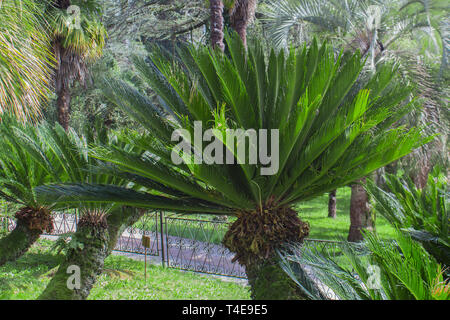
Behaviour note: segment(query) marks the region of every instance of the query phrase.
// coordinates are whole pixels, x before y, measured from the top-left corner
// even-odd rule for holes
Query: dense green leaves
[[[149,132],[141,137],[131,131],[122,132],[121,139],[138,148],[140,152],[131,152],[120,147],[102,146],[91,149],[91,156],[114,165],[114,171],[106,169],[105,173],[115,177],[128,175],[134,186],[146,186],[150,180],[155,182],[150,193],[179,198],[193,199],[229,210],[249,210],[269,201],[274,205],[289,205],[303,199],[311,198],[355,180],[386,164],[403,156],[427,141],[418,129],[376,127],[391,118],[395,121],[414,106],[401,103],[406,89],[389,85],[394,75],[393,68],[384,67],[360,90],[354,86],[363,65],[359,54],[336,58],[332,48],[325,43],[320,45],[314,40],[311,46],[278,53],[271,51],[267,56],[258,44],[251,45],[246,51],[237,35],[226,37],[230,56],[204,47],[180,47],[177,56],[171,57],[157,48],[150,53],[151,62],[136,58],[135,62],[138,69],[164,102],[164,109],[154,105],[142,94],[123,82],[107,79],[103,82],[104,92],[110,100],[133,117]],[[247,148],[244,157],[235,151],[237,144],[247,143],[250,139],[226,141],[225,135],[229,129],[240,129],[245,133],[262,129],[278,129],[280,142],[269,142],[269,151],[279,149],[279,170],[273,175],[262,175],[261,170],[266,166],[260,162],[252,163],[248,160],[257,149]],[[202,138],[195,129],[200,125],[204,129],[215,129],[211,138],[219,141],[224,153],[234,164],[207,163],[197,160],[202,151],[194,141]],[[186,148],[197,155],[193,158],[175,148],[180,140],[173,139],[176,130],[182,130],[181,136],[191,135]],[[195,160],[187,163],[173,163],[172,150],[186,159]],[[192,209],[181,205],[178,210],[184,212]],[[59,186],[58,192],[64,192],[64,186]]]
[[[410,179],[403,179],[390,174],[386,176],[387,191],[377,186],[372,181],[368,181],[367,188],[374,200],[374,209],[396,227],[400,228],[410,235],[414,239],[421,242],[427,251],[439,262],[446,266],[450,266],[450,218],[448,209],[449,203],[448,183],[444,174],[437,167],[429,176],[428,184],[422,189],[418,189]]]
[[[314,280],[310,277],[305,276],[313,274],[313,279],[318,280],[334,291],[334,298],[348,300],[446,300],[450,298],[449,286],[445,281],[442,268],[435,260],[431,259],[423,247],[408,236],[398,233],[395,242],[384,242],[374,235],[367,233],[365,235],[366,242],[358,245],[342,242],[339,250],[343,255],[341,260],[332,256],[331,252],[316,246],[306,246],[292,245],[282,252],[282,267],[312,299],[325,299],[319,292],[310,289],[309,283]]]

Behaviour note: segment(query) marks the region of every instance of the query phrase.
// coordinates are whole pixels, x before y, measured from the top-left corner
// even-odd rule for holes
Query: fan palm
[[[58,122],[67,130],[69,126],[70,102],[70,86],[73,81],[77,80],[84,83],[86,74],[86,64],[101,56],[106,37],[106,30],[99,19],[100,12],[100,6],[96,0],[56,0],[54,1],[49,1],[46,16],[49,23],[49,30],[52,40],[52,48],[57,62],[57,66],[55,74],[55,86],[57,98]]]
[[[48,97],[51,87],[50,83],[52,60],[51,53],[49,49],[49,37],[43,27],[43,22],[39,7],[34,1],[24,0],[10,0],[0,2],[0,114],[6,111],[23,120],[36,120],[41,114],[40,110],[42,101]]]
[[[419,129],[388,128],[413,106],[401,104],[410,89],[392,85],[393,69],[385,68],[344,104],[344,98],[352,88],[362,68],[359,52],[346,59],[335,57],[332,49],[326,44],[319,46],[315,40],[309,48],[293,49],[288,54],[271,52],[267,59],[261,47],[256,43],[246,50],[239,36],[226,37],[231,56],[226,56],[219,50],[212,50],[206,47],[179,48],[180,65],[156,51],[151,54],[152,65],[137,57],[134,64],[164,102],[164,109],[152,105],[149,99],[123,82],[107,78],[104,84],[104,92],[113,102],[131,115],[148,130],[142,135],[131,132],[124,136],[128,143],[139,147],[141,152],[131,152],[117,148],[98,146],[91,150],[91,155],[115,166],[106,171],[113,175],[129,175],[128,179],[143,187],[140,191],[122,187],[90,184],[46,186],[37,189],[43,201],[100,203],[107,202],[181,212],[230,215],[237,217],[224,238],[223,244],[236,254],[235,259],[245,267],[254,298],[299,298],[297,289],[276,264],[275,249],[287,241],[301,241],[308,235],[309,225],[300,220],[292,206],[300,200],[307,200],[346,184],[404,155],[427,141],[421,134]],[[249,152],[239,153],[236,146],[246,144],[245,134],[251,135],[252,130],[274,130],[269,138],[272,160],[278,157],[278,169],[270,172],[267,161],[255,164],[251,162],[255,145],[249,144]],[[228,165],[215,160],[212,152],[204,152],[205,162],[198,161],[199,145],[185,140],[182,153],[177,139],[172,139],[172,135],[195,136],[199,125],[206,129],[214,129],[208,139],[215,141],[216,156],[225,150]],[[244,129],[240,139],[224,139],[230,129]],[[180,156],[194,161],[178,161]],[[188,155],[190,150],[195,154],[194,159]]]

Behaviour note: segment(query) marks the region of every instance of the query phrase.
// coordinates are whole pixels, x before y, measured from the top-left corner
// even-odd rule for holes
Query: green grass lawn
[[[316,239],[339,240],[346,239],[349,230],[350,222],[350,218],[349,214],[351,189],[348,187],[337,190],[337,210],[336,219],[328,218],[328,194],[323,195],[307,202],[299,203],[296,207],[302,220],[306,221],[310,223],[310,233],[309,238]],[[394,236],[394,230],[390,224],[381,216],[376,216],[376,231],[381,238],[386,239],[392,239]]]
[[[250,299],[248,288],[237,283],[225,281],[208,276],[150,265],[147,266],[147,282],[144,281],[144,263],[121,256],[111,255],[105,262],[105,272],[99,278],[88,299],[106,300],[111,299],[130,299],[137,300],[141,299],[160,300],[189,299],[197,300],[210,299]],[[40,239],[29,252],[15,262],[6,264],[0,268],[0,299],[36,299],[43,290],[50,279],[52,274],[62,258],[50,249],[52,241]]]

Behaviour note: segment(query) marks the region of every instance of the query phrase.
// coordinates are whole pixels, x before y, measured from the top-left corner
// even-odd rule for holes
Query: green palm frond
[[[364,234],[366,242],[357,245],[343,242],[340,247],[344,260],[331,255],[331,252],[313,245],[290,245],[280,254],[282,258],[281,266],[285,272],[303,287],[306,281],[303,274],[305,269],[309,268],[311,273],[314,277],[332,290],[338,299],[349,300],[426,300],[441,299],[445,300],[450,297],[448,291],[438,289],[446,284],[442,272],[441,266],[432,259],[420,245],[409,237],[398,233],[395,242],[390,243],[382,241],[376,236],[369,233]],[[324,299],[315,294],[315,299]]]
[[[26,0],[14,0],[12,1],[2,1],[0,7],[0,114],[6,112],[14,114],[18,119],[35,121],[41,117],[41,105],[48,97],[52,86],[50,82],[51,74],[51,69],[55,62],[49,49],[50,45],[50,39],[44,28],[45,24],[38,3]]]
[[[386,175],[386,179],[387,191],[381,188],[376,186],[373,181],[369,181],[367,185],[367,190],[374,199],[374,209],[388,220],[393,225],[403,230],[407,233],[414,239],[422,243],[423,245],[436,260],[446,266],[450,266],[450,219],[448,210],[449,202],[449,198],[448,183],[444,174],[437,167],[429,176],[428,184],[422,189],[418,189],[410,179],[406,178],[400,178],[393,175]]]
[[[92,60],[100,57],[107,37],[107,33],[105,28],[98,18],[99,14],[101,14],[100,7],[97,2],[93,0],[85,1],[71,1],[71,6],[76,6],[80,10],[76,12],[72,12],[67,8],[63,9],[50,5],[46,13],[48,18],[48,25],[49,31],[52,35],[53,39],[61,39],[63,47],[68,49],[74,53],[88,60]]]
[[[194,199],[221,208],[225,211],[247,211],[268,203],[275,207],[289,206],[300,200],[311,198],[365,176],[370,172],[406,154],[429,140],[422,135],[421,129],[388,128],[382,124],[398,120],[411,105],[404,104],[402,100],[408,89],[389,85],[393,76],[392,69],[382,68],[370,82],[355,84],[363,64],[360,54],[335,57],[332,48],[325,43],[320,45],[314,40],[311,46],[277,53],[273,50],[266,56],[260,46],[252,43],[246,51],[238,36],[234,34],[226,37],[230,53],[230,57],[204,47],[181,47],[176,60],[156,49],[150,56],[152,63],[135,59],[138,69],[163,101],[168,112],[153,105],[147,97],[123,82],[106,78],[102,85],[106,96],[121,109],[128,113],[148,131],[141,136],[128,130],[119,138],[136,148],[133,153],[121,146],[100,145],[92,148],[89,154],[94,158],[113,165],[115,170],[120,171],[136,184],[141,181],[144,188],[151,179],[160,196]],[[250,163],[248,149],[244,156],[233,152],[239,140],[227,142],[224,135],[228,129],[253,130],[278,129],[280,140],[272,145],[272,152],[278,147],[279,169],[274,175],[261,174],[266,165]],[[192,139],[185,145],[192,155],[199,153],[194,143],[195,128],[200,124],[205,129],[214,129],[212,138],[217,140],[233,164],[199,162],[178,150],[178,142],[172,139],[175,130],[183,130],[183,135],[190,134]],[[194,161],[177,164],[172,158],[174,153]],[[106,168],[108,174],[119,175]]]

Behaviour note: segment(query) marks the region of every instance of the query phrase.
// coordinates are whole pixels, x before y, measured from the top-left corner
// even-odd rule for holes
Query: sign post
[[[146,284],[146,280],[147,262],[147,248],[150,248],[150,237],[145,235],[143,235],[142,238],[142,246],[144,247],[145,259],[145,267],[144,272],[145,282]]]

